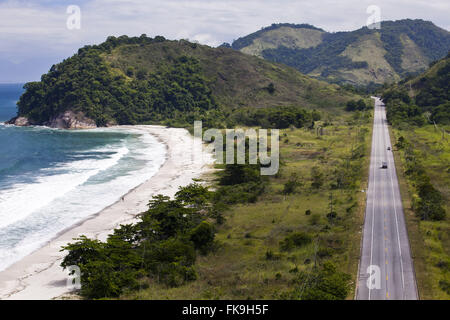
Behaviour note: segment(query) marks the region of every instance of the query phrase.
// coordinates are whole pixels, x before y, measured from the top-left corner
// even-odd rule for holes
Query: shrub
[[[311,169],[311,180],[312,178],[311,187],[314,189],[319,189],[324,183],[324,176],[322,172],[320,171],[319,167],[316,166]]]
[[[289,235],[283,240],[280,242],[280,246],[281,250],[286,251],[292,250],[293,248],[297,247],[301,247],[308,244],[312,242],[312,239],[310,235],[306,233],[302,232],[296,232]]]
[[[268,260],[270,260],[275,261],[280,259],[281,258],[280,255],[275,253],[271,250],[267,250],[265,255],[265,259]]]
[[[450,283],[449,281],[444,279],[445,280],[440,280],[439,283],[439,287],[445,292],[450,295]]]
[[[289,179],[284,185],[283,194],[287,195],[290,194],[294,193],[299,186],[300,188],[303,184],[303,182],[301,181],[296,173],[295,173],[291,175]]]
[[[291,298],[302,300],[344,300],[350,292],[351,284],[350,282],[351,278],[349,274],[338,271],[335,265],[329,262],[325,262],[322,267],[316,267],[310,272],[301,272],[295,282],[297,286],[291,293]]]
[[[309,219],[309,223],[312,225],[318,225],[320,223],[321,217],[320,215],[316,213],[316,214],[311,215],[311,217]]]
[[[249,165],[231,164],[226,166],[221,177],[220,182],[221,185],[234,185],[251,182],[257,182],[261,181],[260,167],[257,165]]]
[[[362,111],[366,110],[370,108],[370,106],[367,106],[363,99],[361,99],[357,101],[356,100],[352,100],[346,103],[346,110],[349,111]]]
[[[207,254],[211,249],[213,245],[214,241],[215,233],[214,227],[209,223],[203,220],[197,227],[192,230],[191,234],[190,239],[194,244],[195,248],[203,254]]]
[[[333,253],[333,249],[329,248],[319,248],[317,251],[317,256],[320,258],[326,258],[331,257]]]
[[[121,284],[117,280],[118,273],[114,271],[112,264],[104,261],[93,260],[86,264],[83,268],[81,281],[82,280],[81,294],[89,299],[96,299],[104,297],[118,297],[122,292]]]
[[[135,72],[134,69],[135,68],[130,67],[128,68],[127,68],[126,72],[127,76],[132,77],[133,77]]]
[[[240,203],[253,203],[257,201],[258,196],[264,192],[266,186],[265,183],[259,183],[254,182],[250,183],[246,183],[233,186],[227,186],[221,187],[215,195],[214,201],[218,202],[222,202],[229,205]]]
[[[435,220],[433,221],[442,220],[445,218],[446,214],[445,210],[442,205],[443,203],[443,199],[441,193],[436,189],[432,185],[429,181],[427,181],[422,183],[417,186],[419,198],[415,205],[417,214],[419,215],[422,220]]]

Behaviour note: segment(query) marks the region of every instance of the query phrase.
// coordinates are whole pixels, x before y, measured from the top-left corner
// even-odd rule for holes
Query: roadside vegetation
[[[450,236],[450,220],[447,213],[450,207],[450,192],[449,188],[450,182],[450,151],[449,136],[431,124],[420,127],[411,126],[393,129],[393,144],[397,147],[396,158],[396,164],[400,175],[404,174],[404,181],[400,182],[402,195],[404,202],[411,246],[416,272],[420,297],[424,299],[450,299],[450,292],[447,286],[450,282]],[[442,127],[448,132],[450,127]]]
[[[386,103],[388,120],[393,126],[393,145],[397,148],[395,154],[397,167],[400,177],[400,186],[406,212],[406,216],[420,297],[424,299],[450,299],[450,293],[450,250],[450,223],[448,213],[450,202],[450,146],[449,105],[450,62],[448,57],[432,64],[429,70],[420,76],[403,81],[397,85],[386,89],[383,94],[383,99]]]

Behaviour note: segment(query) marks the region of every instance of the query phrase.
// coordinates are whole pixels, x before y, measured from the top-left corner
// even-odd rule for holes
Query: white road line
[[[384,254],[384,262],[386,262],[388,253],[387,251],[386,234],[386,221],[384,203],[385,205],[385,191],[382,187],[380,191],[381,195],[381,210],[383,218],[383,238],[382,242],[384,249],[385,247]],[[386,267],[386,263],[383,264],[383,265],[385,272],[385,284],[386,282],[385,289],[385,297],[389,298],[388,297],[388,291],[389,293],[388,286],[388,281],[387,274],[388,276],[388,271]],[[385,140],[383,135],[383,138],[379,137],[382,143],[381,144],[384,150],[382,153],[386,155],[385,146]],[[382,178],[381,171],[380,173],[380,179]],[[383,121],[381,116],[381,122]],[[383,158],[385,158],[384,155]],[[381,160],[384,161],[384,159]]]
[[[393,194],[394,210],[396,222],[397,239],[398,243],[400,258],[401,273],[402,279],[402,295],[404,299],[405,292],[404,287],[405,289],[404,279],[403,260],[401,247],[399,233],[398,221],[398,217],[396,207],[396,205],[395,196],[396,198],[392,175],[391,173],[391,169],[389,169],[389,174],[391,182],[392,194]],[[387,157],[388,164],[388,168],[391,168],[390,163],[390,156]],[[386,128],[383,121],[383,133],[385,133]],[[385,143],[386,141],[386,135],[384,135]],[[389,132],[387,132],[387,136],[389,136]],[[392,169],[393,171],[395,167],[393,167]]]
[[[376,170],[376,158],[377,150],[376,127],[377,109],[375,106],[374,115],[374,127],[373,131],[372,142],[374,150],[374,156],[372,160],[371,158],[371,163],[373,159],[373,186],[371,196],[372,194],[372,220],[371,241],[370,267],[371,265],[372,267],[373,259],[373,243],[374,225],[374,221],[375,201],[374,196],[376,181],[375,176]],[[371,285],[369,285],[369,291],[368,300],[371,300]],[[371,280],[371,273],[369,276],[370,282]],[[369,270],[372,272],[372,269]],[[376,107],[376,103],[375,101],[375,105]]]

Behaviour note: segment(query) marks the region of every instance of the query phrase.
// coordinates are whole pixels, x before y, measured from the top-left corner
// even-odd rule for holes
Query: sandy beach
[[[67,286],[68,278],[67,272],[59,266],[65,252],[60,252],[60,248],[81,235],[96,239],[105,240],[112,230],[122,224],[134,222],[136,215],[146,210],[148,202],[153,195],[160,194],[172,197],[178,190],[180,186],[188,185],[193,179],[198,178],[212,170],[213,157],[209,154],[202,163],[194,163],[193,158],[193,138],[186,129],[168,128],[160,126],[121,126],[120,129],[144,130],[158,138],[167,147],[166,160],[157,173],[147,181],[129,192],[113,204],[85,220],[61,233],[43,247],[12,265],[0,273],[0,299],[26,300],[31,299],[42,300],[57,299],[69,294],[71,288]]]

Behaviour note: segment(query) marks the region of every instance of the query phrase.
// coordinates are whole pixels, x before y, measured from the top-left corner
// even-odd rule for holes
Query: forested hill
[[[281,116],[299,126],[315,117],[312,110],[337,110],[355,96],[337,86],[312,79],[289,67],[277,64],[227,48],[212,48],[183,40],[169,41],[160,36],[152,38],[143,35],[139,37],[110,37],[103,44],[83,47],[73,56],[56,65],[37,82],[26,83],[25,92],[18,103],[18,115],[26,119],[25,123],[57,126],[63,121],[68,111],[86,123],[94,122],[98,126],[117,124],[160,123],[183,126],[197,120],[204,120],[208,125],[220,127],[240,123],[251,125],[276,125]],[[258,118],[257,124],[252,120]]]
[[[283,63],[293,67],[306,74],[332,82],[360,85],[381,84],[385,82],[394,82],[411,73],[418,73],[424,71],[432,61],[443,58],[450,49],[450,33],[428,21],[407,19],[403,20],[382,22],[379,30],[364,27],[355,31],[330,33],[318,28],[308,25],[276,24],[234,41],[231,47],[242,52],[262,57],[271,61]]]
[[[390,122],[397,124],[404,122],[417,125],[421,125],[432,122],[446,125],[450,125],[450,53],[447,57],[436,62],[425,72],[416,77],[404,80],[395,85],[386,88],[383,93],[383,99],[387,106],[387,115]]]

